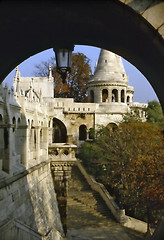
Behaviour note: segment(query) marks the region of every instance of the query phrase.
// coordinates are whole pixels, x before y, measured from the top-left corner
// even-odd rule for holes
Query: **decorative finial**
[[[30,87],[31,90],[33,87],[33,78],[31,78]]]
[[[94,68],[94,72],[96,70],[97,66],[97,61],[96,59],[95,67]]]
[[[52,78],[52,71],[51,64],[49,64],[49,78]]]

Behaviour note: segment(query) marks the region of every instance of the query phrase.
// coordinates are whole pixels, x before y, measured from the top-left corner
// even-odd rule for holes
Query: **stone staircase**
[[[99,194],[91,190],[91,189],[82,175],[76,166],[74,166],[73,169],[72,174],[72,178],[69,182],[69,186],[67,202],[68,206],[68,229],[73,227],[77,229],[83,227],[92,227],[103,226],[107,224],[111,225],[115,222],[114,219],[109,210],[105,205],[105,204],[99,195]]]
[[[88,184],[76,165],[72,169],[72,177],[69,181],[68,186],[67,209],[67,219],[68,239],[71,240],[89,239],[87,240],[96,239],[112,240],[114,239],[119,240],[123,239],[124,240],[137,240],[135,239],[141,240],[138,234],[137,236],[127,229],[126,229],[116,222],[113,216],[110,211],[107,207],[105,203],[97,192],[93,191]]]

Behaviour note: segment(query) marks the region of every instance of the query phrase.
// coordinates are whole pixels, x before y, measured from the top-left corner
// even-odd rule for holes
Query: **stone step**
[[[85,227],[95,227],[95,228],[109,225],[109,226],[114,222],[115,224],[115,222],[108,208],[106,207],[104,202],[102,202],[101,197],[97,193],[92,190],[79,170],[75,165],[72,171],[72,178],[70,182],[69,180],[69,187],[67,200],[68,212],[68,229],[77,229]]]

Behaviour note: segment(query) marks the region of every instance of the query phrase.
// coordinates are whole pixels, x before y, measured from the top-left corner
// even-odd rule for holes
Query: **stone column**
[[[12,143],[13,145],[12,132],[13,130],[11,126],[10,125],[6,125],[5,127],[4,125],[4,157],[3,166],[3,170],[7,172],[7,173],[11,173],[12,165]]]
[[[121,100],[121,92],[119,88],[118,90],[118,101],[120,104]]]
[[[111,103],[112,101],[112,89],[109,88],[108,91],[108,102]]]
[[[21,147],[20,151],[21,149],[20,153],[21,151],[21,163],[26,167],[28,167],[29,151],[29,132],[30,128],[29,130],[28,126],[21,126],[23,127],[19,127],[19,131],[21,140],[20,149]]]
[[[36,128],[35,126],[36,136],[36,158],[37,164],[39,162],[40,154],[40,128],[38,125]]]
[[[43,134],[43,148],[46,156],[48,156],[48,127],[44,127],[42,128]]]

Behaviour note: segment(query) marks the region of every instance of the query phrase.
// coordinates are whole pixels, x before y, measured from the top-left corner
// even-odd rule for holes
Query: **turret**
[[[101,49],[101,50],[96,70],[95,71],[93,78],[88,82],[88,92],[89,102],[104,103],[126,103],[126,91],[128,84],[128,78],[125,71],[121,58],[121,57],[112,52],[105,50]]]

